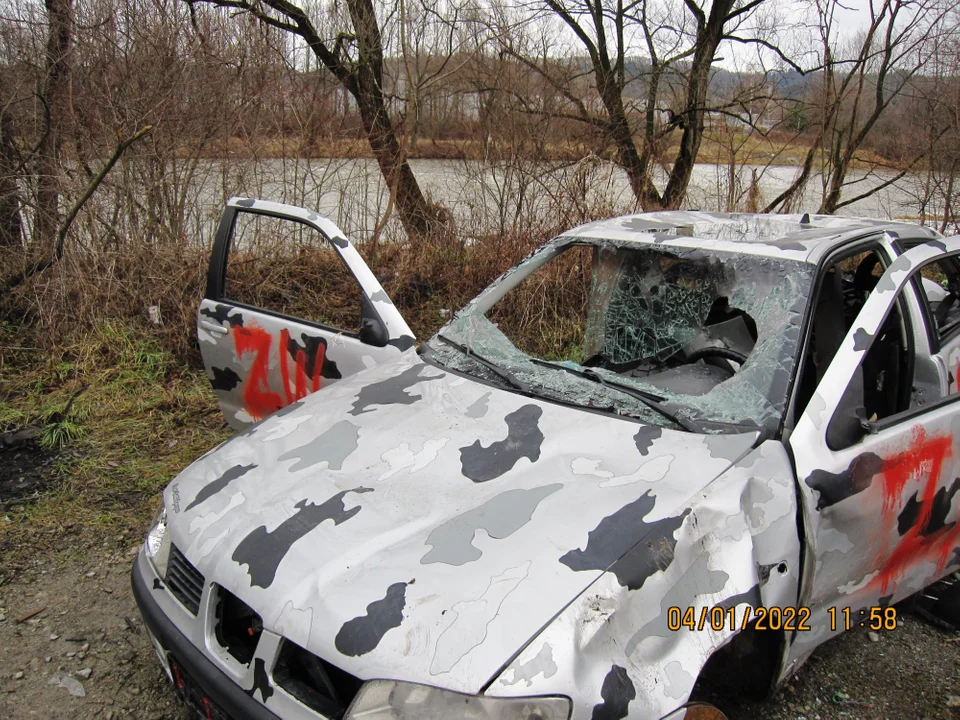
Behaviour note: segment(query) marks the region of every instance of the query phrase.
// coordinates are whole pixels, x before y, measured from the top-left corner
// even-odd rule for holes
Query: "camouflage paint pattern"
[[[541,627],[555,670],[537,640],[521,653],[487,693],[503,696],[554,693],[574,680],[591,707],[600,702],[606,668],[592,662],[616,647],[637,646],[630,659],[620,651],[623,680],[636,686],[638,707],[657,708],[658,717],[683,704],[704,661],[726,638],[666,632],[657,601],[672,586],[676,601],[717,604],[736,596],[758,603],[762,593],[796,594],[797,553],[796,514],[789,465],[782,444],[769,442],[751,452],[756,432],[720,438],[661,429],[637,448],[638,424],[595,414],[586,425],[579,410],[520,396],[450,374],[412,354],[306,397],[293,411],[269,418],[186,469],[166,491],[170,538],[207,578],[237,595],[263,616],[265,631],[286,637],[360,678],[391,677],[476,694]],[[498,464],[497,477],[476,481],[469,448],[492,448],[509,436],[511,419],[526,416],[532,427],[516,436],[517,451]],[[644,668],[652,646],[677,643],[675,658],[691,677],[672,671],[673,684],[659,686]],[[567,629],[597,595],[612,609],[608,620],[567,635]],[[787,562],[790,573],[760,588],[757,564]],[[350,414],[364,388],[386,386],[361,415]],[[326,438],[346,424],[355,429],[356,442],[328,443]],[[467,414],[483,398],[488,409],[481,419]],[[570,672],[593,666],[598,674],[571,679]],[[568,662],[576,651],[592,661],[587,665]],[[271,709],[283,693],[279,691],[266,702]],[[181,498],[179,513],[173,508],[173,493]]]
[[[205,657],[280,716],[316,717],[268,677],[284,637],[361,679],[386,678],[499,697],[564,694],[573,700],[573,718],[680,718],[707,658],[734,638],[735,630],[671,631],[667,608],[730,608],[798,606],[816,596],[822,565],[835,559],[823,582],[834,588],[842,577],[857,604],[881,603],[883,595],[902,595],[935,566],[944,572],[960,563],[960,552],[913,564],[896,559],[890,586],[841,556],[874,540],[837,509],[853,506],[869,493],[887,492],[885,519],[903,524],[904,497],[918,493],[905,539],[922,545],[925,531],[955,533],[958,511],[941,495],[914,487],[926,461],[900,449],[901,494],[887,490],[875,477],[890,455],[843,463],[844,477],[811,476],[821,466],[822,434],[867,340],[855,332],[876,333],[885,308],[919,258],[940,252],[925,246],[888,269],[787,444],[758,434],[704,435],[670,430],[526,397],[446,371],[411,352],[352,374],[268,417],[191,464],[165,491],[169,538],[207,579],[196,618],[169,594],[142,552],[137,562],[163,612]],[[799,220],[717,216],[705,213],[657,213],[595,223],[570,233],[616,240],[728,247],[744,227],[763,236],[754,251],[813,260],[877,224],[815,217],[812,228],[796,230]],[[252,663],[243,667],[209,638],[215,584],[224,587],[260,613],[265,626]],[[818,627],[786,639],[776,676],[783,680],[826,636]],[[549,243],[471,302],[490,304],[549,255]],[[247,371],[242,357],[226,357],[222,365]],[[944,458],[960,458],[950,442],[938,446]],[[775,236],[764,228],[792,224],[792,231]],[[790,448],[802,473],[795,478]],[[954,434],[952,413],[943,423]]]

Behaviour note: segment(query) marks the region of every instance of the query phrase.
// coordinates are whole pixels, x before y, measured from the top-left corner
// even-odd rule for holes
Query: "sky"
[[[837,39],[854,36],[868,27],[870,23],[870,0],[842,0],[835,11],[834,32]],[[813,0],[772,0],[768,7],[775,10],[783,25],[788,26],[803,22],[814,23],[818,21],[816,13],[813,9]],[[756,65],[757,46],[746,47],[735,43],[726,43],[720,53],[723,57],[715,65],[731,70],[759,69],[750,65]],[[809,50],[819,55],[820,43],[811,27],[809,38],[804,38],[801,31],[790,31],[780,41],[786,43],[785,48],[792,41],[800,44],[800,50]],[[777,64],[772,54],[765,54],[767,68]],[[801,65],[816,64],[812,56],[808,56],[805,61],[800,61]],[[788,53],[792,57],[797,58],[798,54],[795,49]],[[873,0],[876,6],[880,6],[884,0]]]
[[[870,4],[869,0],[844,0],[843,5],[837,10],[836,19],[837,23],[843,30],[852,34],[869,26],[869,8]]]

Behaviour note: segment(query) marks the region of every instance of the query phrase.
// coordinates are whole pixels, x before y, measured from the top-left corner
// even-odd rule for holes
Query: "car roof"
[[[942,237],[936,231],[911,222],[806,214],[723,213],[696,211],[662,211],[623,216],[585,224],[563,233],[562,237],[642,243],[676,247],[697,248],[758,255],[816,263],[833,249],[868,235],[887,233],[894,237],[922,241]]]

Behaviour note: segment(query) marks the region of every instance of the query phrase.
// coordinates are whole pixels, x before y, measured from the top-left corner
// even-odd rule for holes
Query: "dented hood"
[[[409,352],[396,362],[344,380],[284,409],[199,459],[166,489],[170,538],[207,579],[231,590],[260,614],[265,626],[361,678],[388,677],[477,693],[527,642],[609,567],[622,584],[636,588],[659,569],[652,546],[672,543],[691,497],[750,448],[757,434],[706,436],[668,430],[522,396],[444,371]]]

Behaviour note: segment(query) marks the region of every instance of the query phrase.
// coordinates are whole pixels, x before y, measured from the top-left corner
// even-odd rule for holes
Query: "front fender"
[[[793,606],[798,596],[800,539],[798,534],[796,488],[789,459],[781,443],[768,440],[742,458],[690,500],[689,511],[672,537],[647,539],[642,553],[632,552],[620,560],[657,565],[656,573],[636,573],[645,578],[637,588],[622,586],[618,580],[631,574],[615,564],[536,636],[492,683],[486,693],[495,696],[526,696],[555,693],[573,695],[575,720],[591,718],[598,705],[611,717],[662,718],[685,705],[708,658],[741,631],[743,615],[748,608]],[[708,611],[703,629],[672,629],[678,610],[671,617],[670,608],[692,609],[698,625],[702,610]],[[723,607],[723,629],[710,628],[709,609]],[[735,619],[731,630],[731,608]]]

